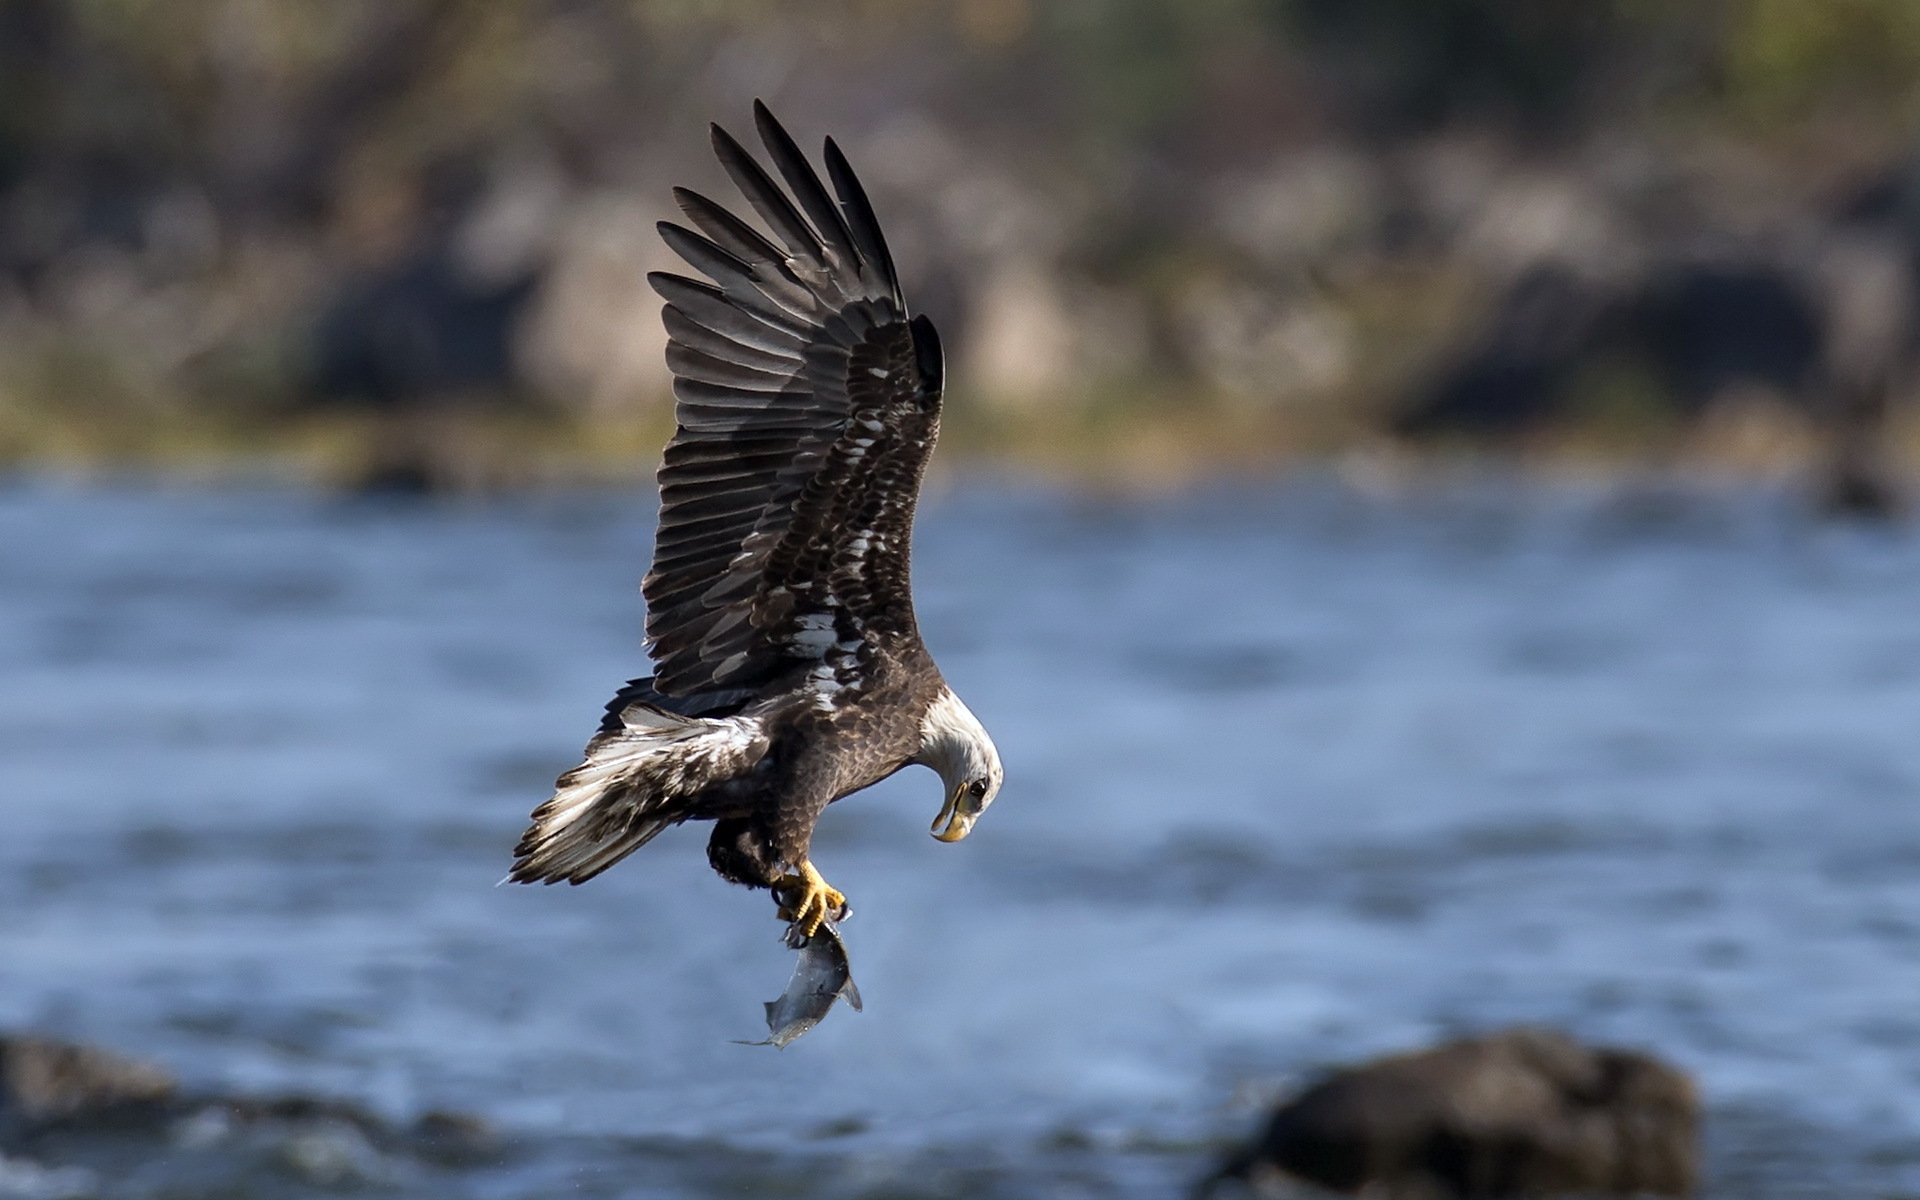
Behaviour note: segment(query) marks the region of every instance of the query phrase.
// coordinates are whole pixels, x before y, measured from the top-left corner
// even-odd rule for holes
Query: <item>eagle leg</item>
[[[827,883],[810,861],[802,860],[798,874],[783,875],[775,885],[776,895],[784,902],[779,914],[782,919],[796,923],[804,935],[811,937],[828,918],[841,919],[846,911],[846,897]]]

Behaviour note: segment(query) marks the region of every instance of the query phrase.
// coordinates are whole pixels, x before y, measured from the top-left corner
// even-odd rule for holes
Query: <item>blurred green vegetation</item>
[[[672,182],[713,183],[698,130],[764,94],[812,138],[831,129],[857,153],[928,307],[957,334],[955,442],[999,454],[1029,438],[1085,447],[1213,425],[1278,453],[1322,450],[1365,435],[1440,360],[1501,282],[1470,221],[1506,181],[1529,172],[1601,191],[1623,144],[1709,177],[1684,184],[1703,229],[1718,222],[1718,179],[1786,183],[1809,222],[1874,173],[1903,171],[1920,113],[1920,6],[1908,0],[452,0],[0,0],[0,456],[15,460],[288,454],[287,447],[351,442],[409,405],[445,412],[484,392],[486,414],[512,413],[510,442],[590,457],[661,423],[663,380],[642,370],[650,300],[631,297]],[[315,330],[379,282],[445,278],[531,279],[506,371],[328,372]],[[1065,330],[1024,350],[993,321],[1019,295]],[[1474,155],[1479,200],[1440,202],[1463,145]],[[579,314],[616,312],[599,343]],[[1639,211],[1610,193],[1594,205]]]

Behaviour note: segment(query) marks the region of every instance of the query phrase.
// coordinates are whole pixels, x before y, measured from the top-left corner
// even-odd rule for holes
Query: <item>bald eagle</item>
[[[936,770],[946,793],[933,833],[943,842],[963,839],[1002,786],[1002,763],[985,729],[948,686],[920,638],[909,586],[910,537],[917,493],[938,432],[943,382],[941,344],[929,319],[909,314],[887,246],[865,192],[832,139],[823,148],[833,195],[767,107],[755,102],[756,130],[785,189],[728,133],[714,125],[711,143],[720,162],[772,238],[693,190],[673,191],[692,228],[664,221],[657,228],[669,246],[711,282],[658,272],[648,280],[663,297],[678,424],[658,473],[660,508],[652,567],[643,582],[652,673],[619,691],[579,765],[562,775],[516,848],[511,880],[582,883],[626,857],[669,826],[692,820],[713,821],[708,861],[726,880],[775,891],[783,916],[805,935],[846,913],[845,899],[810,862],[810,836],[827,805],[917,763]]]

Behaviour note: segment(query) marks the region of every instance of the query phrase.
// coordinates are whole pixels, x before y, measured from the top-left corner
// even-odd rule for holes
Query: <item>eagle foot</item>
[[[799,874],[783,875],[774,885],[775,896],[781,905],[778,916],[797,925],[803,935],[811,937],[825,920],[842,920],[848,912],[845,895],[829,885],[810,862],[801,862]]]

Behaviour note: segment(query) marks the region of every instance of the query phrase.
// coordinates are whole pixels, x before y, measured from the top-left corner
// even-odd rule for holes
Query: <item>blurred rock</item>
[[[973,336],[964,354],[966,370],[987,395],[1001,403],[1017,406],[1047,402],[1074,385],[1076,317],[1061,289],[1057,270],[1043,269],[1043,265],[1015,261],[985,274],[973,309],[980,314],[973,326]]]
[[[264,1097],[183,1092],[164,1069],[88,1046],[22,1036],[0,1037],[0,1200],[18,1197],[47,1200],[94,1195],[97,1177],[123,1174],[136,1163],[146,1179],[173,1179],[183,1188],[166,1194],[262,1194],[251,1183],[234,1192],[214,1184],[215,1179],[271,1181],[273,1195],[287,1182],[330,1189],[381,1185],[418,1168],[460,1170],[496,1163],[505,1149],[499,1136],[478,1116],[434,1110],[407,1124],[396,1123],[354,1102],[296,1094]]]
[[[86,1200],[97,1195],[95,1178],[91,1172],[81,1168],[51,1168],[27,1159],[0,1156],[0,1200]]]
[[[278,1147],[281,1160],[304,1180],[323,1187],[377,1182],[387,1175],[383,1158],[356,1124],[342,1120],[313,1121],[284,1138]]]
[[[315,399],[390,409],[429,402],[446,395],[507,392],[513,387],[512,344],[514,326],[533,288],[533,278],[517,278],[501,283],[471,276],[439,246],[389,268],[349,282],[330,304],[317,330]]]
[[[471,1165],[487,1161],[496,1156],[500,1148],[500,1137],[489,1123],[471,1114],[435,1110],[424,1114],[414,1122],[408,1133],[411,1149],[418,1156],[447,1165]]]
[[[174,1095],[176,1083],[163,1068],[87,1046],[30,1037],[0,1037],[0,1113],[16,1122],[31,1123],[74,1118],[137,1106],[153,1108]]]
[[[339,280],[323,307],[311,335],[309,376],[303,384],[300,408],[353,408],[369,415],[370,444],[352,485],[361,492],[412,493],[446,490],[475,472],[462,458],[458,419],[475,411],[500,413],[524,407],[526,396],[516,355],[517,340],[540,280],[543,249],[530,227],[546,222],[557,202],[543,193],[557,189],[486,185],[481,165],[457,157],[423,170],[405,200],[390,201],[407,215],[386,214],[387,223],[402,227],[388,234],[407,249]]]
[[[665,365],[666,336],[660,320],[661,299],[645,281],[649,270],[685,269],[666,250],[654,229],[658,220],[685,218],[668,204],[664,190],[656,196],[595,193],[581,198],[570,210],[553,239],[552,257],[540,287],[532,298],[521,342],[521,361],[531,383],[588,422],[603,422],[670,404],[671,377]]]
[[[1260,1137],[1228,1160],[1196,1193],[1204,1198],[1234,1180],[1261,1194],[1280,1194],[1291,1181],[1303,1181],[1342,1193],[1391,1200],[1501,1200],[1512,1197],[1690,1195],[1697,1184],[1700,1113],[1694,1086],[1684,1073],[1640,1053],[1582,1046],[1556,1032],[1519,1029],[1382,1059],[1337,1073],[1276,1110]]]
[[[1448,434],[1509,438],[1597,414],[1572,411],[1594,401],[1592,382],[1612,372],[1631,394],[1599,397],[1644,426],[1652,415],[1695,427],[1731,408],[1770,404],[1790,415],[1819,447],[1817,492],[1824,507],[1861,514],[1888,514],[1900,507],[1887,434],[1889,408],[1914,359],[1915,282],[1904,249],[1889,238],[1838,229],[1823,232],[1792,251],[1753,246],[1655,256],[1640,271],[1602,276],[1553,260],[1523,270],[1496,302],[1479,332],[1463,338],[1461,350],[1432,374],[1394,423],[1398,432],[1417,438]]]
[[[1716,397],[1748,384],[1769,389],[1803,410],[1813,411],[1822,351],[1823,316],[1803,282],[1778,262],[1726,258],[1664,263],[1626,284],[1590,277],[1559,263],[1542,263],[1524,272],[1499,300],[1482,333],[1397,422],[1403,433],[1443,432],[1513,433],[1562,418],[1576,372],[1599,359],[1632,359],[1644,365],[1660,390],[1653,400],[1688,418],[1701,414]]]

